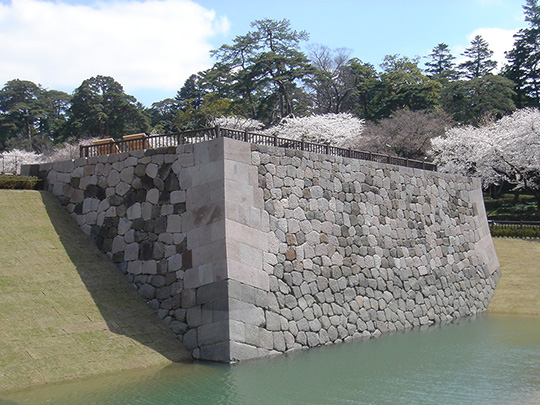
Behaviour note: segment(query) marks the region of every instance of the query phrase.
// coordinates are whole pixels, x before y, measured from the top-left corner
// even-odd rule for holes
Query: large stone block
[[[225,320],[225,321],[216,322],[202,325],[197,328],[198,345],[202,347],[210,345],[214,345],[221,342],[225,342],[229,341],[230,337],[230,333],[229,331],[230,325],[229,321]],[[188,311],[188,326],[189,324],[189,309]]]

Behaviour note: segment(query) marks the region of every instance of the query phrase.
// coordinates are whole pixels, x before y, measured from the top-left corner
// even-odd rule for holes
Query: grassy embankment
[[[0,190],[0,392],[32,385],[170,362],[188,358],[187,352],[173,334],[146,304],[117,268],[98,250],[88,236],[84,234],[51,194],[35,191]]]
[[[33,191],[14,191],[0,190],[0,392],[26,386],[151,365],[187,358],[188,354],[171,333],[146,305],[124,277],[81,231],[50,194]],[[540,314],[540,241],[498,238],[494,240],[502,271],[502,276],[488,311],[496,313]]]
[[[487,312],[497,313],[540,315],[540,240],[531,239],[493,238],[495,247],[502,271],[501,278]]]
[[[540,239],[524,239],[502,238],[497,237],[493,239],[502,271],[502,275],[488,310],[493,313],[522,314],[540,315]],[[484,195],[486,210],[488,217],[495,220],[530,221],[540,221],[540,211],[533,195],[523,194],[517,198],[511,193],[507,193],[496,199],[490,198],[488,194]],[[533,232],[521,232],[532,236]]]

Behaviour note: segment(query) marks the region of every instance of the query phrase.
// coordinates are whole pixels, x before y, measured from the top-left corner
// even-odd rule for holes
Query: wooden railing
[[[225,137],[255,144],[273,146],[344,157],[390,164],[433,171],[437,171],[437,167],[434,163],[380,154],[366,151],[336,147],[326,144],[295,140],[268,135],[224,128],[216,127],[159,135],[150,135],[145,137],[144,144],[140,140],[126,139],[101,143],[97,145],[80,146],[80,157],[90,157],[113,153],[118,153],[143,149],[168,147],[183,144],[192,144],[206,141],[220,137]]]

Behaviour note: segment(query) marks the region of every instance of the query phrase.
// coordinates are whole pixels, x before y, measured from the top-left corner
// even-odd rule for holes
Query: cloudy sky
[[[147,106],[166,97],[173,97],[189,75],[212,66],[209,51],[250,30],[250,22],[262,18],[289,19],[294,29],[308,31],[311,42],[335,48],[343,47],[351,49],[351,55],[378,66],[385,54],[399,54],[411,57],[428,55],[437,44],[443,42],[449,45],[457,58],[475,35],[480,34],[488,41],[500,65],[504,62],[504,52],[513,46],[512,34],[525,25],[522,13],[523,0],[239,0],[116,0],[112,1],[82,0],[0,0],[0,85],[15,78],[34,81],[49,89],[63,90],[70,93],[86,79],[98,75],[111,76],[123,85],[126,91]]]

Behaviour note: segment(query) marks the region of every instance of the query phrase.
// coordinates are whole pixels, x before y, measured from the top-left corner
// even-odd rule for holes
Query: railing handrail
[[[515,226],[524,225],[531,225],[540,226],[540,221],[517,220],[495,220],[491,219],[487,222],[491,225],[517,225]]]
[[[323,143],[319,143],[302,140],[283,138],[277,136],[219,127],[219,126],[157,135],[147,135],[146,139],[153,148],[176,146],[183,143],[196,143],[221,137],[225,137],[255,144],[283,147],[318,153],[390,164],[433,171],[437,171],[437,166],[430,162],[398,157],[349,148],[342,148]],[[132,150],[135,145],[141,146],[140,140],[127,140],[123,139],[97,145],[80,145],[80,157],[88,157]],[[145,145],[136,149],[148,149]]]

